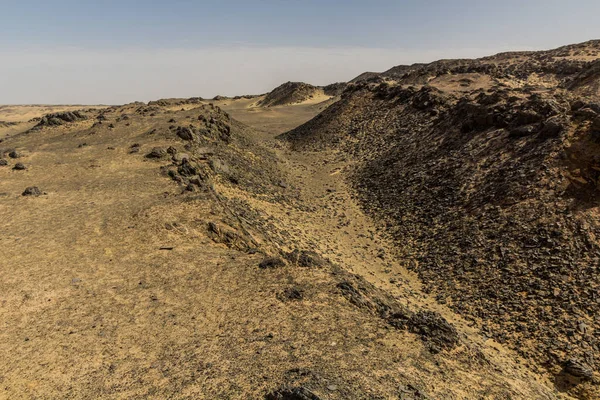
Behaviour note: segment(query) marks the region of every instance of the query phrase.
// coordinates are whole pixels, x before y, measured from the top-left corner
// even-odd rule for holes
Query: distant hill
[[[300,103],[310,99],[322,92],[322,89],[306,83],[300,82],[287,82],[274,89],[266,95],[264,99],[260,100],[259,105],[264,107],[268,107]]]
[[[391,80],[402,80],[406,83],[410,80],[414,81],[420,78],[420,83],[425,83],[426,79],[440,74],[452,72],[457,73],[462,68],[483,70],[494,75],[504,73],[551,72],[551,68],[554,72],[569,74],[569,69],[565,66],[594,61],[598,56],[598,51],[600,40],[593,40],[583,43],[563,46],[552,50],[540,51],[505,52],[478,59],[454,59],[440,60],[430,63],[418,63],[410,65],[397,65],[381,73],[373,72],[365,72],[351,80],[350,84],[377,78]]]

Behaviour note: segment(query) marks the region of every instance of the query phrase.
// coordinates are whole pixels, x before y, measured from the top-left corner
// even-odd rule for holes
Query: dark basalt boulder
[[[38,187],[34,186],[32,187],[27,187],[22,194],[22,196],[38,196],[42,195],[42,192]]]
[[[259,263],[259,268],[264,269],[273,269],[283,267],[285,266],[285,261],[282,259],[278,257],[268,257],[264,259]]]

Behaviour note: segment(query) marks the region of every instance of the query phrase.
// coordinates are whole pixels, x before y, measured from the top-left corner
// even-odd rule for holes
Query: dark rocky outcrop
[[[293,301],[302,300],[304,297],[304,293],[305,291],[301,288],[297,286],[291,286],[284,289],[284,290],[277,294],[277,298],[281,301],[285,302],[288,301]]]
[[[152,159],[160,159],[166,157],[168,153],[167,152],[164,148],[156,147],[155,147],[144,157]]]
[[[22,196],[38,196],[42,195],[42,192],[38,187],[34,186],[32,187],[28,187],[23,191]]]
[[[46,126],[56,126],[74,122],[86,119],[86,116],[82,112],[78,111],[67,111],[65,112],[51,113],[44,116],[38,122],[33,129],[39,129]]]
[[[278,257],[268,257],[264,259],[259,263],[259,268],[264,269],[271,269],[280,268],[285,266],[285,261]]]
[[[359,276],[343,274],[348,276],[337,284],[337,288],[353,305],[375,313],[394,327],[418,334],[432,353],[438,353],[443,350],[448,350],[457,346],[459,342],[458,332],[455,327],[446,321],[440,314],[431,311],[421,310],[416,312],[410,310],[386,293],[376,288]]]

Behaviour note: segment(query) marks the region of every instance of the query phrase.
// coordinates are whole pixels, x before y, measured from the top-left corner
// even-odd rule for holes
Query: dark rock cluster
[[[56,126],[77,121],[86,119],[86,116],[82,112],[76,111],[67,111],[65,112],[61,112],[48,114],[42,117],[33,129],[38,129],[47,126]]]
[[[169,125],[169,137],[173,137],[183,140],[185,149],[189,153],[187,163],[175,156],[173,160],[178,169],[168,173],[176,180],[183,181],[197,174],[192,169],[201,169],[200,178],[211,177],[224,180],[229,184],[238,185],[249,191],[262,194],[275,200],[284,198],[281,194],[286,187],[280,171],[277,167],[274,154],[250,140],[246,132],[249,128],[232,119],[229,115],[220,108],[213,105],[204,105],[193,110],[200,113],[194,115],[187,126]]]
[[[374,312],[394,327],[418,334],[432,353],[438,353],[443,350],[451,350],[459,344],[459,337],[456,328],[447,321],[437,312],[422,310],[415,312],[402,305],[395,299],[366,281],[360,277],[348,274],[345,278],[338,283],[337,287],[344,296],[355,306]]]
[[[170,129],[181,139],[187,141],[199,141],[203,138],[221,141],[225,143],[230,143],[231,139],[231,128],[229,115],[217,107],[211,106],[205,106],[201,108],[203,111],[198,117],[198,123],[192,123],[187,126],[171,126]]]

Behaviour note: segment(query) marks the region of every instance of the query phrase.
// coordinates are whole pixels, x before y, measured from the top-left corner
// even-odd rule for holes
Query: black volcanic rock
[[[46,115],[42,117],[36,126],[34,126],[34,129],[38,129],[47,126],[56,126],[77,121],[86,119],[86,116],[82,112],[78,111],[67,111],[65,112],[51,113]]]
[[[22,194],[22,196],[38,196],[42,195],[42,193],[40,189],[38,187],[34,186],[32,187],[27,187]]]

